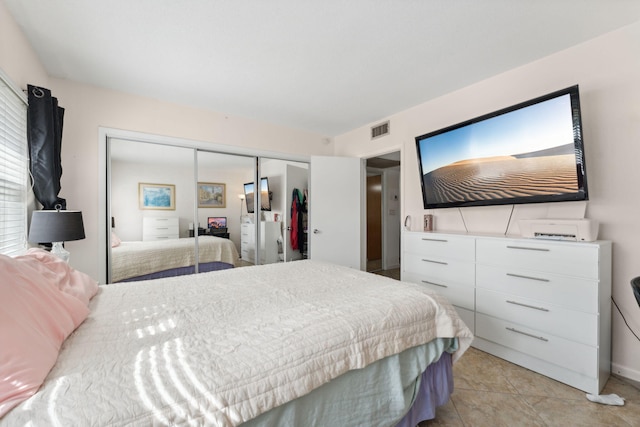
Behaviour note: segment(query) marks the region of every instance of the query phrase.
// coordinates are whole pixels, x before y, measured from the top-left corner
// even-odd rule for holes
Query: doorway
[[[401,228],[400,209],[400,151],[387,154],[367,159],[366,164],[367,168],[367,212],[366,216],[367,242],[367,271],[374,272],[396,278],[400,277],[400,232]]]

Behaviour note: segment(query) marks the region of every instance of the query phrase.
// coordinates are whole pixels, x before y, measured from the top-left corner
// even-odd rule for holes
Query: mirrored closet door
[[[236,267],[255,264],[255,233],[244,226],[248,222],[245,189],[248,184],[253,185],[257,159],[253,157],[198,150],[197,155],[197,168],[198,172],[197,189],[198,200],[197,207],[197,223],[194,227],[198,235],[199,271],[209,271],[225,267],[233,256]]]
[[[193,183],[195,175],[194,160],[195,151],[189,148],[126,140],[111,139],[109,143],[110,157],[109,173],[110,177],[109,206],[111,231],[109,238],[110,283],[141,280],[162,277],[170,270],[176,269],[184,271],[190,267],[179,261],[175,251],[180,251],[181,257],[195,261],[194,241],[189,239],[189,227],[194,221],[195,192]]]
[[[200,148],[121,138],[107,137],[107,214],[110,231],[107,240],[107,283],[149,279],[196,273],[249,265],[292,261],[307,258],[308,250],[306,229],[308,215],[307,194],[309,175],[309,163],[241,154],[223,153]]]
[[[305,163],[262,157],[260,161],[261,193],[260,214],[254,217],[259,220],[262,253],[261,264],[293,261],[307,258],[308,252],[307,226],[308,222],[308,205],[307,201],[309,176],[309,164]]]

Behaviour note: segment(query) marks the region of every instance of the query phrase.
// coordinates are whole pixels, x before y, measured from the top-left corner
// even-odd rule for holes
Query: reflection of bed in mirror
[[[121,242],[116,246],[111,248],[111,282],[135,281],[191,274],[195,273],[195,237],[154,241],[143,241]],[[199,272],[205,272],[233,268],[238,258],[238,252],[232,240],[218,237],[204,235],[198,237]]]

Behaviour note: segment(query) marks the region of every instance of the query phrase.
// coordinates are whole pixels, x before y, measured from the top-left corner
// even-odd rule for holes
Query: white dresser
[[[278,254],[278,247],[277,240],[281,233],[281,222],[264,221],[260,223],[261,257],[260,264],[267,264],[274,263],[279,261]],[[246,261],[255,263],[255,250],[256,246],[255,241],[255,224],[251,223],[243,223],[241,226],[241,258]]]
[[[147,241],[177,239],[179,238],[179,222],[178,217],[143,217],[143,227],[142,240]]]
[[[454,271],[447,280],[440,283],[448,286],[439,290],[458,308],[462,318],[474,331],[476,337],[473,346],[490,353],[590,393],[599,393],[610,375],[611,329],[611,243],[603,241],[593,242],[563,242],[437,233],[414,233],[406,232],[404,236],[403,279],[419,283],[430,282],[429,277],[440,277],[443,266],[422,260],[423,275],[417,276],[415,264],[416,242],[428,248],[423,254],[423,258],[443,262]],[[466,278],[466,286],[460,287],[460,273],[468,269],[469,258],[473,259],[475,273],[472,279]],[[469,309],[468,287],[475,288],[475,306]],[[468,245],[474,246],[474,256],[470,257]],[[473,312],[474,322],[469,324],[469,310]],[[441,239],[442,250],[433,249]],[[466,261],[460,264],[463,253]]]

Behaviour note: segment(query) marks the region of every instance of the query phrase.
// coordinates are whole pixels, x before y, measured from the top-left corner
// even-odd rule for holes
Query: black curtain
[[[30,167],[35,197],[43,206],[44,211],[55,209],[59,205],[62,210],[66,209],[66,200],[58,196],[61,188],[60,179],[62,174],[61,157],[61,145],[64,114],[64,108],[59,107],[57,98],[51,96],[51,90],[35,86],[28,85],[28,139],[30,155]]]

